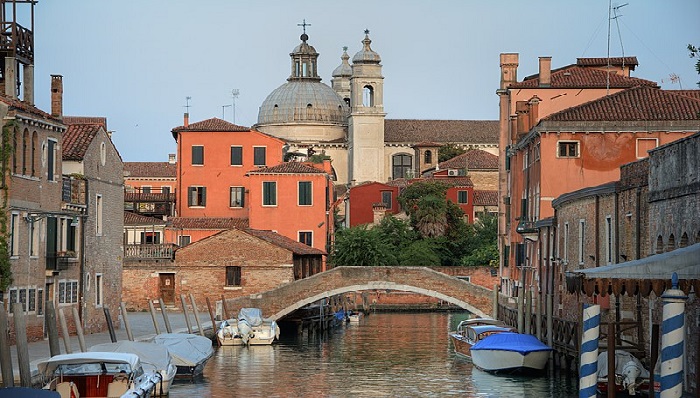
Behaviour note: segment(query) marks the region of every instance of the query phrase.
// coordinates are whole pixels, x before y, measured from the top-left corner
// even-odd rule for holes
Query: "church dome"
[[[347,117],[350,111],[346,103],[328,86],[320,82],[297,80],[292,80],[282,85],[269,94],[260,107],[257,125],[302,122],[317,122],[333,124],[347,124]]]
[[[363,49],[355,54],[352,60],[353,64],[359,63],[360,64],[370,64],[374,63],[377,64],[381,62],[381,59],[378,53],[377,53],[370,48],[371,41],[369,37],[369,30],[365,30],[365,37],[362,42],[363,44]]]
[[[342,62],[332,73],[332,77],[350,77],[352,74],[352,68],[348,61],[350,56],[347,53],[347,47],[343,47],[343,53],[341,57]]]

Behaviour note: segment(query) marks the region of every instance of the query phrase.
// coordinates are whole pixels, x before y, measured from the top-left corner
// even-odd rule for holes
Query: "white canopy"
[[[141,367],[139,358],[136,354],[108,352],[88,352],[84,353],[63,354],[54,356],[49,359],[38,362],[37,366],[40,373],[46,376],[50,376],[60,365],[75,365],[95,363],[124,364],[128,364],[132,372]]]
[[[125,340],[113,343],[107,343],[95,345],[89,348],[89,352],[112,352],[129,353],[137,355],[141,359],[141,364],[146,371],[152,370],[156,371],[167,370],[171,362],[171,356],[166,346],[158,344],[146,342],[138,342]]]
[[[195,366],[199,363],[204,361],[213,355],[212,341],[205,337],[192,334],[178,333],[163,333],[155,336],[153,341],[166,347],[171,355],[173,362],[176,366]]]

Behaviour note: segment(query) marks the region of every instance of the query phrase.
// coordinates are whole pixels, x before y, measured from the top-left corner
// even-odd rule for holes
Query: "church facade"
[[[269,94],[260,107],[257,124],[253,128],[284,140],[288,143],[285,160],[296,158],[304,159],[314,154],[331,158],[336,183],[353,185],[369,181],[385,182],[399,178],[409,178],[418,176],[427,169],[434,168],[437,163],[439,147],[447,143],[467,149],[480,149],[498,155],[498,120],[427,120],[387,119],[383,103],[384,81],[380,55],[372,49],[368,30],[366,30],[361,49],[352,58],[352,64],[345,46],[340,65],[332,73],[331,86],[322,83],[318,71],[318,52],[308,42],[309,36],[305,33],[300,36],[301,43],[291,51],[291,73],[286,82]]]

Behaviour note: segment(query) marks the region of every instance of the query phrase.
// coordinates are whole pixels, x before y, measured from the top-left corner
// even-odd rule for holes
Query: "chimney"
[[[5,57],[5,68],[4,73],[5,91],[5,95],[10,98],[15,99],[17,98],[17,87],[15,83],[17,78],[17,74],[16,65],[17,65],[16,58],[12,57]]]
[[[373,223],[374,225],[378,225],[386,215],[386,208],[384,204],[385,203],[376,203],[372,205],[373,213]]]
[[[34,65],[24,65],[23,68],[24,81],[23,96],[23,101],[29,105],[34,105]]]
[[[551,84],[551,56],[547,57],[539,57],[539,74],[540,86],[549,87]]]
[[[168,163],[171,164],[175,164],[176,162],[176,154],[168,154]]]
[[[517,82],[517,70],[519,62],[519,55],[516,53],[501,53],[500,56],[501,78],[500,89],[506,89],[511,84]]]
[[[517,132],[518,136],[521,134],[527,133],[529,130],[529,114],[528,116],[529,106],[526,101],[516,101],[517,126]]]
[[[530,99],[528,103],[529,107],[529,128],[532,129],[539,121],[538,117],[539,117],[538,113],[539,103],[541,99],[535,95]]]
[[[189,125],[189,113],[187,112],[185,113],[184,114],[184,127],[188,127]]]
[[[62,82],[62,75],[51,75],[51,115],[58,118],[62,118],[62,111],[63,113],[62,104],[63,85]]]

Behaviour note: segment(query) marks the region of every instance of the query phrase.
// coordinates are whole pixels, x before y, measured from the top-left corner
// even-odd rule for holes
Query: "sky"
[[[50,74],[63,75],[65,116],[106,116],[111,136],[124,161],[167,161],[169,153],[176,153],[176,144],[170,130],[182,124],[188,96],[190,123],[215,117],[249,127],[256,123],[259,107],[270,92],[286,82],[291,70],[289,53],[299,44],[304,19],[309,40],[319,54],[319,74],[329,86],[332,72],[339,64],[343,46],[347,46],[350,57],[360,50],[365,28],[370,30],[372,49],[381,55],[384,78],[384,104],[387,118],[493,120],[498,118],[499,53],[510,52],[520,53],[519,79],[537,73],[539,56],[552,56],[552,69],[574,64],[577,57],[606,57],[610,47],[610,56],[637,56],[639,64],[633,76],[658,82],[663,89],[697,89],[698,76],[686,45],[700,46],[700,0],[613,0],[612,7],[625,4],[617,10],[618,18],[608,19],[609,0],[562,1],[558,0],[502,1],[442,0],[315,0],[40,0],[35,7],[35,102],[39,108],[50,112]],[[232,98],[233,89],[239,90],[238,98]]]

